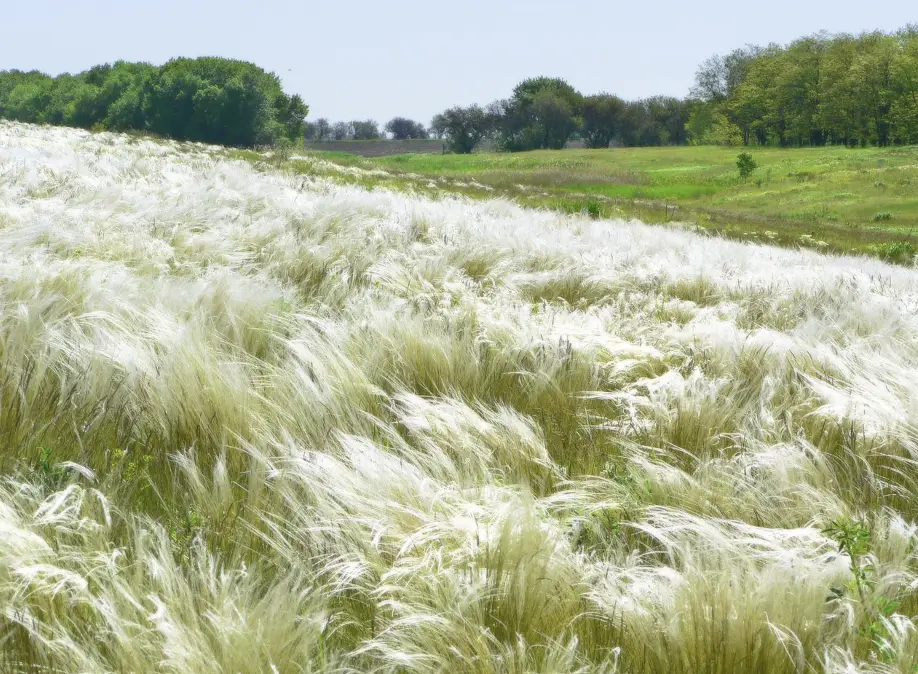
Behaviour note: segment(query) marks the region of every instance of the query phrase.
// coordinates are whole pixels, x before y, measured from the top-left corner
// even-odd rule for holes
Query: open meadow
[[[911,227],[917,217],[903,182],[916,179],[915,150],[797,150],[801,164],[785,165],[782,151],[757,152],[762,187],[729,183],[729,151],[682,149],[378,160],[416,174],[471,176],[495,198],[468,198],[423,175],[414,191],[360,185],[386,175],[309,158],[285,162],[208,146],[0,121],[0,672],[275,673],[315,672],[725,674],[914,674],[918,663],[918,271],[869,257],[847,257],[732,240],[669,226],[525,207],[500,197],[492,181],[539,183],[552,195],[570,189],[771,216],[783,201],[800,199],[799,213],[818,219],[822,205],[839,218],[822,226]],[[880,209],[894,214],[886,224],[870,223]],[[606,157],[636,157],[633,164],[606,164]]]
[[[735,148],[700,146],[694,147],[625,148],[460,155],[401,155],[364,160],[340,154],[331,155],[336,162],[461,182],[475,181],[528,204],[607,217],[635,217],[647,221],[689,221],[703,229],[736,238],[835,251],[873,254],[898,262],[909,262],[918,249],[918,147],[856,148],[831,147],[785,149],[769,147]],[[736,161],[740,151],[749,151],[759,166],[746,181],[739,178]]]

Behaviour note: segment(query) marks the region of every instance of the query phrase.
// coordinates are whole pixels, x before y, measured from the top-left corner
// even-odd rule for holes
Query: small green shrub
[[[287,137],[282,136],[276,140],[271,148],[273,154],[272,158],[276,164],[282,164],[289,160],[292,155],[295,143]]]
[[[890,212],[879,212],[873,216],[873,222],[887,221],[891,220],[893,216]]]
[[[595,199],[584,200],[573,198],[562,198],[550,201],[550,207],[565,213],[579,215],[586,215],[593,219],[601,218],[603,214],[603,207],[601,202]]]
[[[908,242],[891,242],[889,243],[881,244],[871,247],[876,254],[883,259],[889,261],[903,263],[913,261],[916,252],[912,243]]]
[[[847,592],[856,596],[861,602],[866,615],[866,622],[859,632],[872,643],[875,656],[889,663],[896,653],[890,648],[890,637],[887,620],[900,608],[901,602],[898,597],[875,595],[877,571],[870,557],[872,550],[872,533],[866,522],[841,517],[833,522],[822,532],[838,545],[838,550],[849,555],[849,566],[853,579],[843,587],[832,588],[832,596],[841,597]]]
[[[750,153],[746,152],[743,152],[738,155],[736,163],[741,179],[746,180],[758,167],[757,163]]]

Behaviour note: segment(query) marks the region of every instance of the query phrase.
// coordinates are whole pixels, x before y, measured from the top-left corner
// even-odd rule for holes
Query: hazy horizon
[[[753,23],[742,6],[717,0],[704,0],[687,11],[671,0],[655,4],[652,15],[642,6],[575,0],[561,9],[544,0],[526,3],[474,0],[463,4],[462,22],[456,23],[454,6],[430,6],[415,0],[400,3],[396,10],[384,14],[366,0],[343,0],[336,5],[270,0],[256,6],[237,0],[202,0],[189,7],[177,0],[163,0],[156,8],[98,0],[78,8],[60,0],[7,7],[0,28],[0,69],[41,70],[50,74],[81,71],[97,64],[123,60],[162,63],[176,56],[220,56],[250,61],[280,76],[287,92],[300,94],[310,107],[310,118],[327,117],[333,120],[373,118],[381,123],[398,114],[427,123],[434,114],[454,104],[486,103],[506,96],[519,80],[536,75],[561,76],[585,93],[606,91],[631,99],[660,94],[684,96],[692,84],[696,67],[707,57],[748,44],[784,43],[823,30],[832,33],[895,30],[918,18],[905,2],[875,2],[869,18],[859,18],[864,4],[846,0],[803,3],[777,0]]]

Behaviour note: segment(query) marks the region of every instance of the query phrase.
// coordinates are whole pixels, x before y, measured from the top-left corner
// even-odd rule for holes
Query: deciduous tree
[[[582,126],[581,131],[585,144],[589,148],[607,148],[618,131],[625,105],[623,100],[615,96],[604,93],[588,96],[584,99],[582,111]]]
[[[515,87],[511,98],[498,104],[500,111],[498,115],[499,143],[502,148],[509,151],[517,151],[543,148],[560,149],[579,127],[583,98],[570,84],[560,78],[538,77],[525,80]]]
[[[473,152],[478,145],[491,131],[493,124],[493,116],[477,105],[465,107],[452,107],[434,117],[431,123],[431,127],[436,134],[447,139],[448,150],[457,154],[467,154]]]
[[[385,124],[385,131],[390,132],[394,140],[420,139],[424,139],[428,137],[428,133],[422,124],[410,119],[403,117],[395,117]]]
[[[381,136],[378,124],[373,120],[364,120],[362,121],[353,121],[349,123],[353,131],[353,139],[358,140],[375,140],[380,138]]]

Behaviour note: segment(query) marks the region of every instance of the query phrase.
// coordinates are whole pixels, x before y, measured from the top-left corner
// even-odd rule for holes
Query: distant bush
[[[746,180],[758,167],[757,163],[750,153],[746,152],[743,152],[738,155],[736,163],[741,179]]]
[[[480,143],[493,129],[494,120],[491,114],[477,105],[466,107],[453,107],[435,116],[431,122],[431,129],[437,136],[446,138],[449,151],[458,154],[467,154],[473,152]]]
[[[332,139],[332,126],[327,118],[320,118],[313,122],[306,122],[304,134],[306,140],[315,141],[326,141]]]
[[[277,165],[282,164],[291,158],[295,145],[293,141],[286,137],[282,137],[276,140],[271,149],[272,154],[272,158]]]
[[[333,140],[337,141],[353,139],[354,135],[354,131],[352,123],[346,122],[336,122],[331,129],[331,136]]]
[[[385,124],[385,130],[392,134],[394,140],[423,139],[428,138],[429,134],[423,125],[413,120],[403,117],[395,117]]]
[[[598,201],[590,199],[586,204],[586,212],[589,217],[595,219],[599,219],[602,215],[602,204]]]
[[[916,252],[912,243],[908,242],[894,242],[892,243],[879,244],[873,247],[874,252],[883,259],[892,262],[907,263],[914,260]]]
[[[875,214],[873,218],[873,222],[887,221],[891,220],[893,216],[890,212],[880,212]]]
[[[353,121],[349,123],[353,133],[352,138],[355,140],[375,140],[380,138],[381,134],[377,122],[373,120],[365,120],[363,121]]]

